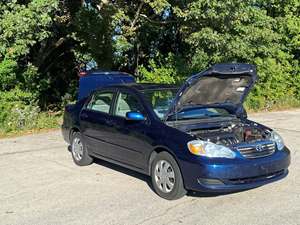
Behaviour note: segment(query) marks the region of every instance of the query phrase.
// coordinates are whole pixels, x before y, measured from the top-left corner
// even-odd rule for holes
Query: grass
[[[28,121],[21,127],[10,126],[6,125],[2,125],[0,128],[0,138],[13,137],[29,134],[45,132],[59,129],[61,124],[62,124],[62,113],[60,112],[52,113],[54,112],[40,112],[34,120]]]

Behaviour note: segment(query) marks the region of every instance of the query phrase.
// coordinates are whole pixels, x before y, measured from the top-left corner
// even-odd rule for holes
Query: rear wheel
[[[176,161],[169,153],[165,152],[160,152],[155,158],[152,163],[151,168],[151,174],[152,184],[154,189],[157,194],[163,198],[170,200],[174,200],[183,197],[187,192],[184,187],[181,173]]]
[[[72,138],[71,151],[73,160],[75,163],[76,164],[80,166],[85,166],[90,164],[93,162],[93,158],[90,156],[89,155],[87,151],[83,140],[82,139],[80,132],[74,132]]]

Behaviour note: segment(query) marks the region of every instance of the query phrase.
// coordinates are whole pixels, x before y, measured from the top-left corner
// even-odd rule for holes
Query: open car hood
[[[217,64],[206,70],[189,78],[179,90],[172,104],[166,117],[166,121],[169,116],[173,115],[188,108],[201,107],[222,107],[228,109],[231,113],[235,113],[242,105],[246,97],[252,88],[257,78],[256,70],[255,66],[250,64],[231,63],[229,64]]]

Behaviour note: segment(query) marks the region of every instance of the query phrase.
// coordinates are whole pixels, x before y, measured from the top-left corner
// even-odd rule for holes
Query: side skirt
[[[89,154],[94,157],[108,162],[125,168],[141,173],[149,176],[150,175],[148,171],[144,169],[135,167],[130,165],[113,159],[106,157],[105,157],[94,152]]]

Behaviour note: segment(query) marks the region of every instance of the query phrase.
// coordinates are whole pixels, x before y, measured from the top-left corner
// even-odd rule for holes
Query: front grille
[[[269,142],[271,143],[259,144],[251,146],[247,146],[239,147],[236,149],[246,158],[256,158],[268,156],[274,153],[276,148],[275,143],[273,143]]]

